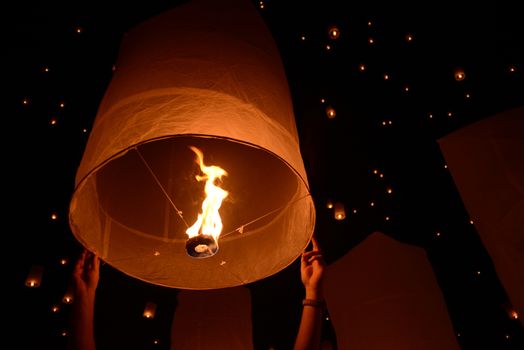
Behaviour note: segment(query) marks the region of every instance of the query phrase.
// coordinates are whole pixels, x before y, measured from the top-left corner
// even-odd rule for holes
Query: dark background
[[[445,299],[461,349],[523,349],[523,326],[509,315],[510,302],[454,184],[436,140],[471,123],[524,104],[523,22],[515,8],[506,3],[465,5],[457,2],[412,3],[406,2],[355,4],[342,1],[263,1],[254,1],[280,48],[292,95],[303,156],[317,210],[316,233],[329,263],[335,261],[374,231],[381,231],[397,240],[425,248]],[[4,228],[8,290],[14,290],[14,297],[6,298],[8,319],[15,327],[8,334],[21,349],[62,349],[66,342],[68,307],[60,301],[67,286],[73,262],[81,248],[68,228],[68,206],[74,187],[74,178],[99,104],[109,82],[123,33],[139,22],[184,2],[176,0],[128,2],[22,2],[3,7],[7,63],[3,68],[6,93],[4,121],[4,193],[9,194]],[[98,290],[96,331],[99,349],[168,349],[177,290],[145,284],[104,265]],[[251,293],[255,349],[291,349],[300,316],[301,287],[297,262],[278,274],[247,286]],[[44,266],[42,286],[32,289],[23,285],[32,265]],[[328,200],[344,202],[347,214],[345,221],[335,221],[326,205]],[[158,304],[156,317],[152,320],[142,318],[143,306],[151,299]],[[336,342],[336,334],[327,319],[322,337]],[[335,40],[329,38],[328,29],[335,24],[342,34]],[[459,68],[465,69],[466,79],[457,82],[453,74]],[[328,119],[325,110],[328,105],[336,109],[336,118]],[[52,313],[52,305],[60,305],[60,312]]]

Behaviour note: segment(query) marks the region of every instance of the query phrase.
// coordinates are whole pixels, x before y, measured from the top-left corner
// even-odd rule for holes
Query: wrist
[[[95,297],[90,295],[77,295],[73,301],[73,305],[74,304],[81,308],[86,309],[94,309],[95,299]]]
[[[315,288],[311,289],[306,289],[305,296],[306,299],[319,300],[323,300],[324,298],[323,292],[322,291]]]

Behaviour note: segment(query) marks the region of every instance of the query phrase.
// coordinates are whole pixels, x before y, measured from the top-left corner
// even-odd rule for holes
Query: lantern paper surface
[[[299,256],[311,237],[315,222],[315,212],[303,163],[289,89],[280,56],[272,36],[250,0],[227,0],[223,1],[191,1],[145,21],[128,32],[122,42],[114,75],[101,103],[76,176],[76,187],[70,205],[69,222],[74,235],[83,245],[96,252],[108,263],[130,276],[155,284],[184,289],[210,289],[237,286],[267,277],[283,269]],[[220,209],[223,228],[216,255],[203,259],[190,258],[185,250],[186,229],[195,222],[205,196],[203,183],[194,179],[200,174],[191,145],[202,151],[205,165],[217,165],[227,172],[220,185],[228,194]]]
[[[393,350],[417,349],[438,350],[456,350],[460,349],[455,337],[444,299],[425,253],[421,248],[401,243],[379,232],[375,232],[341,258],[330,265],[325,283],[326,289],[326,302],[337,337],[338,349]]]
[[[173,317],[171,337],[171,350],[213,350],[217,349],[240,350],[253,350],[252,335],[251,299],[249,289],[242,287],[235,287],[221,289],[200,291],[184,290],[179,293],[177,299],[178,303]]]
[[[524,314],[524,165],[523,157],[524,151],[524,106],[502,112],[458,130],[440,139],[439,144],[458,190],[483,243],[491,256],[496,270],[511,302],[519,315]]]

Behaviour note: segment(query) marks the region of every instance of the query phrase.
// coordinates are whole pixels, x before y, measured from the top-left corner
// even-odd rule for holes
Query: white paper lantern
[[[235,287],[214,290],[194,291],[185,290],[180,292],[177,297],[177,305],[172,322],[171,341],[171,350],[213,350],[217,349],[240,350],[253,350],[253,339],[251,305],[251,296],[249,290],[244,287]]]
[[[439,350],[456,350],[460,349],[454,334],[452,325],[443,296],[423,248],[401,243],[379,232],[375,232],[341,258],[330,265],[325,283],[326,289],[325,294],[331,320],[337,335],[337,344],[339,349],[397,350],[414,349]]]
[[[474,225],[493,262],[498,275],[517,313],[524,313],[524,227],[524,107],[518,107],[501,112],[460,129],[438,140],[447,164]]]
[[[295,260],[307,245],[314,229],[315,212],[303,163],[288,84],[275,42],[253,4],[248,0],[191,1],[140,24],[127,33],[122,43],[116,70],[98,111],[76,178],[76,186],[70,205],[69,222],[75,237],[84,245],[98,254],[108,263],[127,274],[150,283],[185,289],[209,289],[242,285],[277,273]],[[205,259],[191,258],[186,251],[187,229],[196,221],[204,199],[204,184],[194,179],[200,173],[191,145],[202,151],[204,164],[219,166],[227,172],[219,186],[229,193],[219,210],[223,226],[216,253]]]

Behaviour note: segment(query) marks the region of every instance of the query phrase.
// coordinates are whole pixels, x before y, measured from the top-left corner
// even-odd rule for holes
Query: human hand
[[[95,294],[99,279],[99,270],[100,262],[98,257],[93,253],[85,249],[80,255],[75,265],[73,272],[73,281],[75,292],[77,298],[84,301],[93,302],[95,297]]]
[[[306,291],[306,298],[309,299],[317,299],[315,300],[323,299],[323,281],[326,264],[322,256],[321,251],[314,236],[311,241],[313,246],[311,251],[305,251],[302,253],[301,264],[301,279]]]

